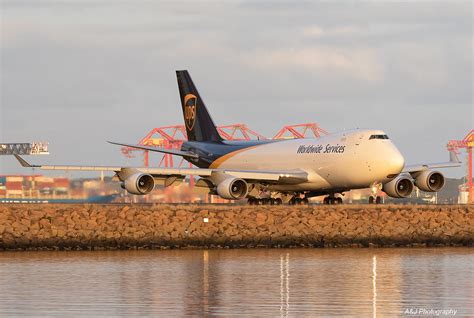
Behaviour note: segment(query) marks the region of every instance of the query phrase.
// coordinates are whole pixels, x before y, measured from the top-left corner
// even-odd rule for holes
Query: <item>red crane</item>
[[[233,124],[235,125],[220,126],[216,128],[223,139],[230,140],[244,140],[259,139],[257,140],[268,139],[260,134],[250,129],[244,124]]]
[[[180,149],[183,142],[187,140],[186,130],[184,125],[174,125],[155,128],[148,132],[146,136],[141,139],[137,144],[147,146],[162,147],[166,149]],[[289,126],[284,126],[272,139],[305,138],[310,131],[317,138],[323,134],[328,135],[327,131],[321,128],[315,123],[308,123]],[[263,140],[268,138],[250,129],[244,124],[234,124],[216,127],[219,133],[225,140],[250,140],[254,139]],[[126,157],[133,158],[135,151],[143,151],[144,157],[144,165],[149,168],[149,151],[145,151],[129,147],[122,147],[121,151]],[[174,167],[173,156],[169,154],[164,154],[157,166],[169,168]],[[182,158],[177,166],[180,168],[185,161]]]
[[[472,130],[461,140],[453,140],[449,141],[447,145],[448,151],[451,151],[457,154],[459,154],[461,148],[466,148],[468,156],[468,160],[467,164],[468,168],[468,177],[467,183],[468,199],[468,203],[474,203],[473,175],[473,158],[474,136],[474,130]]]
[[[154,128],[136,144],[157,147],[162,147],[166,149],[180,149],[183,142],[187,140],[186,130],[184,125],[176,125],[172,126],[169,126]],[[235,124],[233,125],[219,126],[217,129],[220,135],[227,140],[240,140],[263,139],[267,139],[266,137],[250,129],[244,124]],[[128,147],[122,147],[122,152],[125,156],[130,158],[134,157],[133,152],[136,151],[143,151],[144,155],[144,164],[147,168],[149,165],[149,151],[144,151],[139,149]],[[174,167],[173,156],[169,154],[164,154],[161,159],[158,166],[169,168]],[[181,167],[185,160],[181,159],[177,167]]]
[[[172,126],[165,126],[152,129],[152,130],[136,144],[141,145],[157,147],[162,147],[166,149],[180,149],[183,142],[187,139],[186,131],[184,125],[176,125]],[[173,167],[173,156],[169,154],[164,154],[158,166],[161,167],[163,166],[167,168]],[[139,149],[128,147],[122,147],[122,152],[125,156],[130,158],[134,157],[133,152],[136,151],[143,151]],[[144,164],[147,168],[149,165],[149,151],[145,150],[144,152]],[[178,166],[180,167],[184,161],[182,159]]]
[[[305,124],[301,124],[288,126],[284,126],[272,139],[277,139],[300,138],[305,138],[308,132],[313,132],[314,137],[318,138],[322,135],[328,135],[329,133],[325,130],[321,128],[318,124],[314,123],[307,123]]]

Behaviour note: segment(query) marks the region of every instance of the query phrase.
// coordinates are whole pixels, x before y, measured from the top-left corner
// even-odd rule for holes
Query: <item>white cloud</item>
[[[275,69],[284,68],[302,68],[331,73],[333,75],[340,75],[373,82],[383,81],[384,73],[383,65],[378,60],[374,50],[366,48],[352,49],[324,46],[316,47],[305,47],[294,49],[277,49],[268,51],[264,50],[259,50],[246,56],[245,60],[255,66]]]
[[[324,32],[322,28],[318,26],[313,25],[313,26],[304,27],[301,32],[304,37],[320,37],[324,35]]]
[[[369,32],[369,28],[363,28],[358,26],[352,25],[347,25],[332,27],[323,27],[316,25],[311,25],[305,27],[301,29],[301,34],[303,37],[314,38],[319,38],[323,37],[328,38],[336,36],[358,35]]]
[[[402,44],[398,44],[396,48],[393,48],[396,57],[397,71],[407,80],[412,83],[422,86],[438,87],[444,85],[447,81],[450,74],[446,66],[446,60],[447,56],[445,48],[433,45],[429,45],[425,43],[421,44],[411,43],[406,43]]]

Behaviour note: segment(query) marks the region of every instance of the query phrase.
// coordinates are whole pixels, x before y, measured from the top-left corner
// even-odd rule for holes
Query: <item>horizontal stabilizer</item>
[[[174,149],[167,149],[156,147],[151,147],[147,146],[130,144],[108,141],[108,143],[116,145],[145,150],[155,152],[165,153],[184,157],[196,159],[200,157],[196,154],[191,152],[187,152]]]

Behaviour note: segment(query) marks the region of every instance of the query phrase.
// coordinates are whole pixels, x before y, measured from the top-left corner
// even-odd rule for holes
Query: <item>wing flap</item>
[[[20,156],[15,154],[14,156],[19,162],[21,166],[31,168],[38,168],[42,170],[53,170],[76,171],[116,171],[114,172],[120,171],[123,167],[101,166],[82,166],[60,165],[33,165],[28,162]]]

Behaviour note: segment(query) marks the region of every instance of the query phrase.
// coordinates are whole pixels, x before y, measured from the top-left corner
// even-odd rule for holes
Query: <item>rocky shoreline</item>
[[[0,250],[91,250],[116,249],[210,248],[308,247],[367,247],[474,246],[474,206],[462,205],[419,206],[405,205],[278,206],[142,205],[116,206],[112,205],[28,204],[0,204]]]

